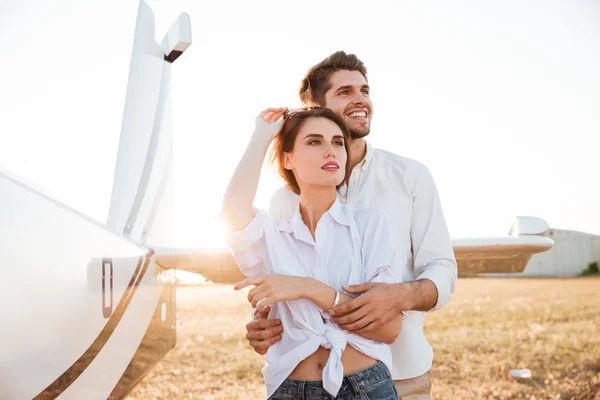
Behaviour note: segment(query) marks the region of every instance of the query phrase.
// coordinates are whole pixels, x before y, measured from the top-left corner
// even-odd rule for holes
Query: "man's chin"
[[[370,127],[362,127],[364,128],[356,129],[349,129],[350,137],[353,139],[360,139],[365,137],[369,135],[370,131]]]

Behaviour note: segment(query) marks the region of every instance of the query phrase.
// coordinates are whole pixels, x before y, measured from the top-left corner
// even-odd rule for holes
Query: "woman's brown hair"
[[[344,141],[344,145],[347,155],[347,157],[344,180],[337,186],[338,190],[343,184],[347,185],[350,175],[350,157],[348,143],[350,136],[347,128],[343,119],[328,108],[320,107],[308,108],[304,110],[295,112],[288,117],[283,126],[279,134],[274,138],[270,154],[270,164],[277,164],[279,174],[283,179],[287,187],[296,194],[300,194],[300,189],[296,179],[292,171],[284,168],[284,154],[293,151],[296,138],[301,128],[309,118],[325,118],[330,120],[336,124],[340,129],[343,135]]]

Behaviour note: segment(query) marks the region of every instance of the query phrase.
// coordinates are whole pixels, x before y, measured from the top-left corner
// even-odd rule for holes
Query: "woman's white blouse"
[[[318,222],[314,239],[301,217],[298,207],[294,216],[288,220],[274,220],[264,211],[255,210],[255,217],[244,229],[227,236],[227,242],[242,273],[247,276],[267,274],[280,274],[313,278],[343,293],[342,285],[354,285],[369,282],[397,283],[401,281],[406,260],[398,259],[404,252],[397,252],[387,217],[383,211],[356,205],[341,204],[337,199]],[[328,361],[323,371],[323,386],[332,396],[336,396],[343,381],[343,368],[341,356],[347,344],[366,355],[382,362],[392,370],[391,353],[388,345],[342,330],[330,320],[326,310],[322,310],[308,299],[291,300],[272,304],[269,318],[281,318],[284,331],[280,341],[270,347],[266,356],[266,365],[263,370],[267,391],[267,398],[271,396],[301,361],[313,353],[321,346],[331,350]]]

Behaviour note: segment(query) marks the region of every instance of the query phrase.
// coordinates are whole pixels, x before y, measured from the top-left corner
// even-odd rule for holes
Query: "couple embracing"
[[[423,333],[425,312],[440,309],[449,301],[456,285],[457,267],[434,180],[426,167],[419,162],[371,147],[365,138],[370,132],[373,109],[365,65],[354,55],[339,51],[309,69],[302,82],[299,93],[304,109],[272,108],[260,112],[246,150],[232,177],[224,197],[222,215],[230,227],[227,242],[242,273],[248,277],[235,288],[252,287],[248,295],[256,316],[247,326],[247,338],[256,352],[267,356],[263,371],[268,399],[397,399],[410,400],[431,399],[429,371],[434,354]],[[275,163],[286,186],[273,195],[269,212],[253,208],[261,167],[270,147],[270,160]]]

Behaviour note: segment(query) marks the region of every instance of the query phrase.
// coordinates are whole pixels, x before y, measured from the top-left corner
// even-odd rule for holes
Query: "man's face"
[[[353,139],[362,138],[369,135],[373,109],[373,105],[370,96],[370,89],[364,76],[358,71],[341,70],[332,74],[329,79],[331,87],[325,94],[325,102],[324,106],[330,108],[336,113],[344,118]]]

